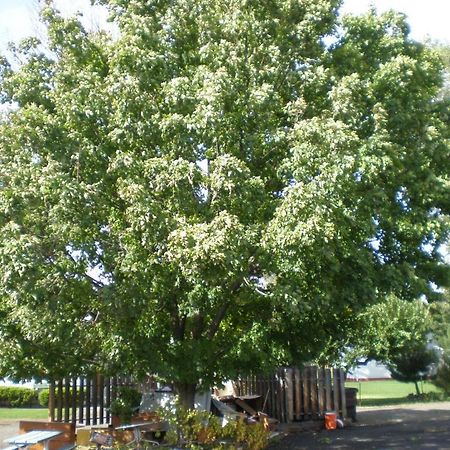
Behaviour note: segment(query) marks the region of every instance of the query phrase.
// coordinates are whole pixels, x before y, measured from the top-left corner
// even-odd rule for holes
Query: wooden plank
[[[277,417],[280,422],[284,423],[283,412],[283,399],[282,382],[280,372],[278,368],[276,375],[276,403]]]
[[[264,373],[262,390],[263,392],[263,405],[265,400],[266,404],[269,400],[269,394],[270,394],[269,390],[270,388],[268,380],[268,375]],[[264,410],[263,412],[265,412]]]
[[[284,371],[283,369],[279,369],[279,384],[278,382],[279,390],[280,394],[279,399],[281,418],[281,423],[285,423],[287,422],[286,411],[286,393],[285,384]]]
[[[97,426],[98,422],[98,376],[96,373],[92,378],[91,392],[92,404],[92,424]]]
[[[71,407],[71,423],[75,424],[77,419],[77,402],[79,394],[77,387],[77,380],[76,378],[72,378],[71,382],[72,388]]]
[[[57,395],[57,420],[58,422],[62,422],[63,416],[62,417],[63,399],[63,384],[62,380],[58,380]]]
[[[86,380],[86,399],[85,403],[86,407],[86,419],[85,424],[87,425],[91,425],[91,379],[87,377]]]
[[[286,400],[286,419],[287,423],[292,423],[294,420],[294,377],[292,368],[286,368],[284,375],[285,382]]]
[[[84,385],[85,380],[83,376],[79,378],[79,382],[78,409],[78,420],[80,424],[83,424],[84,420],[84,402],[85,398]]]
[[[328,367],[325,370],[325,395],[326,399],[325,406],[326,411],[331,411],[332,409],[332,392],[331,375],[331,371]]]
[[[325,400],[324,389],[325,379],[324,381],[325,375],[324,376],[325,369],[323,368],[318,368],[317,375],[318,397],[318,407],[319,415],[323,415],[325,411]]]
[[[105,423],[109,423],[111,419],[110,414],[111,396],[111,378],[107,377],[105,381],[105,396],[106,408]]]
[[[311,415],[310,388],[310,383],[309,368],[307,367],[306,366],[302,372],[303,390],[303,397],[304,415],[304,419],[307,420]]]
[[[64,382],[64,422],[69,424],[70,420],[70,407],[71,403],[70,396],[71,393],[70,388],[70,379],[65,377]]]
[[[105,413],[104,407],[105,409],[104,402],[104,378],[103,376],[99,374],[98,379],[98,395],[99,403],[99,423],[102,424],[104,423],[104,411]]]
[[[295,367],[293,371],[294,385],[294,393],[295,411],[294,416],[295,414],[295,420],[301,420],[303,416],[302,411],[302,401],[301,382],[300,371],[298,367]]]
[[[243,400],[239,398],[234,398],[234,403],[240,407],[246,412],[252,416],[257,416],[257,411],[251,407],[248,403]]]
[[[344,371],[341,367],[339,370],[340,394],[340,398],[341,404],[340,402],[341,410],[341,416],[344,420],[347,416],[346,404],[345,385],[345,375]]]
[[[55,420],[55,406],[56,401],[55,394],[55,383],[54,381],[50,381],[49,390],[49,421],[54,422]]]
[[[318,396],[317,375],[317,369],[316,367],[312,367],[310,368],[311,390],[311,398],[312,412],[312,416],[315,420],[318,417],[319,413]]]
[[[339,388],[338,373],[338,369],[333,369],[333,409],[337,414],[339,410]]]
[[[279,420],[279,417],[277,416],[276,407],[276,375],[277,374],[273,373],[270,376],[270,408],[268,408],[268,412],[269,416],[274,417]]]

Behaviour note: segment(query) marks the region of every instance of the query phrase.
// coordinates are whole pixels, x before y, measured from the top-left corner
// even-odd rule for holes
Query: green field
[[[352,387],[358,389],[357,397],[359,406],[368,406],[389,405],[409,402],[412,400],[407,398],[409,394],[415,394],[416,392],[414,383],[404,383],[393,380],[379,380],[375,381],[346,382],[346,387]],[[427,381],[419,382],[421,390],[426,394],[429,393],[435,393],[432,399],[436,399],[442,391]]]
[[[4,407],[6,408],[0,408],[0,420],[5,420],[9,419],[14,420],[29,419],[27,420],[38,419],[48,419],[48,408],[10,408]]]

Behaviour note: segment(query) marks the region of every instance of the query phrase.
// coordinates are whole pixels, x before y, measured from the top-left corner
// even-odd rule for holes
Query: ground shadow
[[[358,412],[359,421],[353,425],[340,430],[296,433],[292,434],[270,446],[270,450],[337,449],[345,450],[396,449],[420,449],[441,450],[450,449],[450,406],[447,402],[442,408],[437,403],[425,409],[411,409],[407,407],[387,409],[380,409]]]

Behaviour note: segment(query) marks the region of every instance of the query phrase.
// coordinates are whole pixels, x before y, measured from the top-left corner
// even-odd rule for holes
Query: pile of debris
[[[226,421],[236,419],[241,419],[250,424],[259,422],[264,424],[264,427],[268,430],[273,431],[278,423],[278,420],[270,417],[263,412],[264,408],[261,395],[248,395],[244,396],[226,395],[224,396],[212,396],[211,401],[211,411],[215,414],[220,416]]]

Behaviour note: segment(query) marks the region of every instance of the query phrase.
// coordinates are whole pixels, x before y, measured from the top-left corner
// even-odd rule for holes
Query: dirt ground
[[[270,450],[340,449],[345,450],[366,450],[409,449],[450,450],[450,401],[441,403],[432,403],[400,405],[388,407],[359,408],[357,414],[357,422],[349,425],[342,429],[331,431],[322,430],[316,431],[291,432],[285,437],[275,442],[270,446]]]

